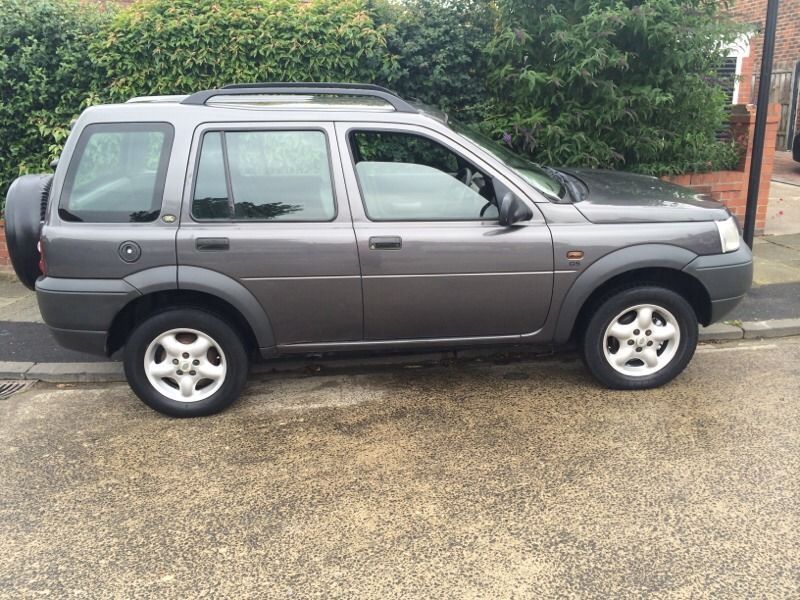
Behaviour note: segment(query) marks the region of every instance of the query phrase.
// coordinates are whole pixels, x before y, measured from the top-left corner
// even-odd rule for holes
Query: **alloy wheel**
[[[603,340],[603,351],[605,359],[612,368],[626,376],[641,377],[651,375],[666,367],[676,355],[681,337],[680,328],[674,315],[664,308],[653,304],[639,304],[626,309],[618,314],[605,329]]]
[[[148,380],[159,393],[175,401],[188,403],[201,401],[213,395],[224,383],[228,367],[225,355],[218,343],[210,336],[198,330],[192,329],[174,329],[162,333],[149,344],[144,356],[144,370]]]

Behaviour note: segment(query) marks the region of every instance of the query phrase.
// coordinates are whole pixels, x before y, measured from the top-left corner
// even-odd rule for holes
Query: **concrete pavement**
[[[800,338],[701,347],[685,374],[664,388],[635,394],[599,389],[576,362],[557,360],[506,365],[476,364],[414,369],[395,368],[342,375],[282,375],[252,381],[244,398],[220,416],[188,421],[167,419],[143,406],[125,386],[37,386],[0,403],[0,597],[313,598],[429,598],[644,597],[786,598],[800,596],[800,371]]]
[[[770,186],[769,197],[769,203],[766,216],[764,233],[768,235],[786,235],[800,233],[800,185],[794,184],[789,184],[773,181]]]
[[[0,272],[0,322],[19,322],[42,323],[41,317],[34,293],[30,291],[17,281],[12,272]]]
[[[777,236],[766,236],[754,239],[754,286],[764,286],[773,284],[800,283],[800,233]]]

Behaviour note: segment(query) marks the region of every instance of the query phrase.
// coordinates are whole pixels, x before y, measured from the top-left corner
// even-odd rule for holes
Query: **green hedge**
[[[709,0],[317,0],[140,0],[121,10],[97,10],[97,5],[73,0],[0,0],[0,84],[4,90],[0,104],[0,194],[20,172],[41,170],[59,152],[71,120],[89,103],[122,101],[134,95],[184,93],[233,82],[260,81],[351,81],[383,83],[474,123],[537,160],[545,163],[620,168],[660,174],[727,168],[737,160],[735,148],[714,139],[725,118],[725,102],[712,72],[723,56],[723,45],[739,32],[723,18],[721,3]]]
[[[373,4],[376,19],[386,25],[386,36],[388,49],[397,66],[390,79],[383,82],[408,96],[436,106],[459,118],[474,121],[480,121],[487,100],[485,48],[492,38],[496,14],[493,3],[485,0],[407,0],[403,2],[381,2]]]
[[[88,52],[89,43],[98,33],[110,14],[75,0],[0,0],[0,85],[2,92],[0,99],[0,194],[4,194],[11,181],[21,173],[47,169],[48,163],[57,156],[67,135],[70,122],[86,105],[98,99],[92,92],[96,71]]]
[[[314,0],[305,4],[294,0],[140,0],[121,12],[111,21],[98,41],[91,46],[91,54],[111,100],[124,100],[135,95],[187,93],[234,82],[272,81],[368,81],[391,78],[393,64],[387,51],[384,27],[375,24],[362,0]]]
[[[497,136],[505,135],[512,145],[544,163],[630,169],[653,174],[682,173],[732,167],[739,157],[734,145],[718,142],[715,134],[726,126],[726,100],[715,74],[725,55],[725,48],[742,30],[730,22],[724,10],[726,4],[717,0],[578,0],[551,2],[544,0],[499,0],[500,14],[498,33],[488,46],[489,66],[488,80],[492,98],[485,125]]]

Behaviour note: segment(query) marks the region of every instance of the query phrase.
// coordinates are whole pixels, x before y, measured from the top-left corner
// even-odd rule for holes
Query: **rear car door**
[[[366,340],[496,337],[532,333],[542,327],[550,307],[553,281],[553,255],[550,231],[533,203],[534,219],[508,228],[498,224],[497,200],[510,191],[522,197],[522,193],[467,149],[434,130],[415,125],[336,123],[341,155],[345,156],[345,172],[361,262],[364,308],[364,334]]]
[[[196,130],[177,245],[180,274],[186,266],[222,273],[240,283],[257,299],[268,316],[276,344],[359,341],[362,333],[362,298],[357,250],[332,123],[260,123],[204,124]]]

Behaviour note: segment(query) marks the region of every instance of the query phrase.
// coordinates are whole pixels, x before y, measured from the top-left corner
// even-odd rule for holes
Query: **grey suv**
[[[686,367],[697,344],[698,326],[720,319],[740,301],[752,282],[752,257],[727,209],[689,190],[649,177],[616,172],[542,167],[434,110],[404,100],[382,87],[350,84],[248,84],[180,96],[136,98],[124,104],[89,107],[75,123],[53,176],[35,175],[17,179],[7,194],[6,228],[13,263],[21,280],[36,290],[41,311],[56,340],[65,347],[109,356],[122,352],[127,378],[138,397],[155,409],[173,416],[207,415],[227,407],[242,391],[251,358],[277,355],[508,344],[561,345],[575,339],[593,376],[611,388],[642,389],[667,383]]]

